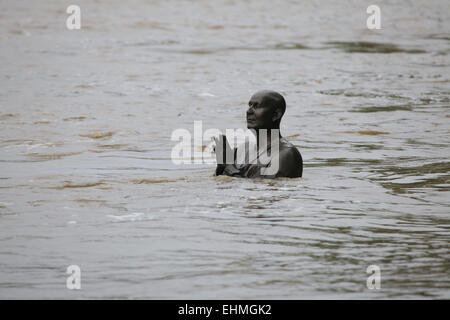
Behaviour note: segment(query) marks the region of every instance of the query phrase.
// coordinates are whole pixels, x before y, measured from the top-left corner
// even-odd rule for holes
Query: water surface
[[[2,1],[0,16],[0,298],[143,298],[330,299],[450,298],[449,208],[450,34],[450,13],[448,1],[380,1],[383,29],[374,31],[366,29],[366,3],[359,1],[283,1],[275,6],[272,1],[78,1],[82,14],[82,30],[66,30],[66,1]],[[203,128],[244,128],[246,104],[251,94],[260,89],[279,90],[289,104],[280,130],[300,150],[304,160],[303,179],[253,180],[213,176],[214,164],[175,166],[171,160],[171,132],[179,127],[193,131],[194,121],[203,120]],[[81,266],[82,291],[66,290],[66,267],[73,264]],[[381,290],[366,288],[366,268],[373,263],[381,268]]]

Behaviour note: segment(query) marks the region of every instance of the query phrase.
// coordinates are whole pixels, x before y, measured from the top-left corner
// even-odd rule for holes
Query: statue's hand
[[[213,137],[215,144],[213,148],[216,154],[216,160],[217,164],[216,171],[215,175],[219,175],[222,174],[226,166],[226,158],[227,154],[231,155],[234,153],[233,152],[230,147],[226,138],[226,136],[222,135],[221,134],[218,138],[214,137]]]
[[[215,144],[214,148],[212,149],[215,151],[216,155],[216,161],[218,165],[221,164],[225,164],[226,154],[227,149],[225,145],[225,142],[228,146],[228,143],[225,136],[221,134],[218,138],[214,137],[213,137]]]

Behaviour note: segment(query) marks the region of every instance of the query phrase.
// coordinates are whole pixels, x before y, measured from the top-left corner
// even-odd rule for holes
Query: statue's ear
[[[280,119],[281,119],[282,115],[282,111],[281,108],[276,108],[276,109],[272,117],[272,121],[274,122]]]

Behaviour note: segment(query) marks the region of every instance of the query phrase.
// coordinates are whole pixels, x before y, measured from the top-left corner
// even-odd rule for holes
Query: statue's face
[[[249,102],[249,107],[247,111],[247,129],[272,129],[274,124],[273,122],[273,118],[275,107],[271,99],[265,99],[265,92],[258,92],[252,96]]]

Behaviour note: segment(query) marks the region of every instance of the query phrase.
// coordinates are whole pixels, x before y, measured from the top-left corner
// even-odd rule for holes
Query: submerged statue
[[[280,131],[280,123],[286,108],[285,100],[282,95],[276,92],[264,90],[256,93],[252,96],[249,102],[249,107],[247,111],[247,127],[252,132],[254,140],[254,145],[248,148],[249,144],[248,142],[235,148],[231,148],[225,136],[221,135],[219,138],[215,138],[216,146],[216,156],[217,164],[215,175],[224,175],[249,178],[302,177],[303,163],[301,155],[298,149],[291,143],[281,136]]]

